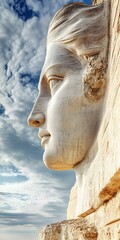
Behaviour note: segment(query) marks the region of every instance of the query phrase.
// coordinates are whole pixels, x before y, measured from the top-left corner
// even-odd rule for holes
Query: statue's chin
[[[46,167],[53,170],[70,170],[74,168],[74,164],[69,163],[67,162],[66,164],[65,160],[61,159],[57,159],[57,156],[55,159],[49,156],[48,158],[44,153],[43,157],[43,161]]]

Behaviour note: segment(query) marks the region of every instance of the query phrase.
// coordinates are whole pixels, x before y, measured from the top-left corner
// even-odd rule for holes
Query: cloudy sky
[[[37,86],[41,69],[44,61],[46,36],[48,25],[55,12],[62,6],[71,1],[65,0],[1,0],[0,3],[0,184],[0,240],[21,240],[26,239],[33,240],[37,240],[39,229],[46,224],[66,219],[66,210],[68,202],[70,189],[74,185],[75,177],[73,171],[52,171],[47,169],[42,162],[42,157],[43,151],[40,147],[40,142],[37,136],[37,130],[29,128],[26,121],[37,93]],[[90,4],[91,1],[86,0],[85,2]]]

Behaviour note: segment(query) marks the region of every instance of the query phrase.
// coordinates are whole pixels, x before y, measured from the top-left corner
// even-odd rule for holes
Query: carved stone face
[[[52,169],[59,170],[70,169],[74,167],[77,163],[83,160],[90,149],[97,135],[99,127],[101,115],[102,101],[101,99],[95,102],[94,101],[90,102],[86,97],[84,93],[84,77],[86,69],[86,63],[82,58],[78,60],[73,53],[68,50],[61,44],[52,43],[48,45],[48,47],[45,62],[43,67],[39,84],[39,94],[28,121],[31,126],[39,128],[39,136],[41,140],[41,143],[45,150],[43,157],[44,162],[47,167]]]

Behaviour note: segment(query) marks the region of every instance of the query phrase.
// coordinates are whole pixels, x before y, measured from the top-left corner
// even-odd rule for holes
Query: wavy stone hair
[[[49,26],[47,40],[47,45],[51,42],[55,42],[65,44],[66,48],[67,48],[73,52],[76,52],[78,56],[81,55],[93,55],[97,54],[106,47],[107,47],[107,35],[108,27],[107,20],[104,8],[104,3],[97,5],[92,6],[77,2],[69,4],[66,5],[57,12],[53,18]]]
[[[84,73],[82,79],[83,83],[84,93],[89,102],[93,102],[97,101],[103,97],[105,92],[106,84],[107,59],[108,32],[108,13],[106,9],[109,9],[103,5],[107,3],[105,2],[101,4],[92,6],[77,2],[66,5],[57,12],[53,18],[51,22],[48,30],[47,43],[48,45],[53,42],[62,44],[66,48],[73,53],[75,57],[79,59],[79,60],[84,59],[85,64],[85,68]]]

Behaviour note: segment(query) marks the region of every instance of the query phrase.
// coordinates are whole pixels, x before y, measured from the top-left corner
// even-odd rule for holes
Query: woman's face
[[[75,58],[73,54],[63,46],[59,44],[54,43],[49,45],[39,84],[39,93],[35,104],[28,120],[29,124],[34,127],[38,127],[39,131],[38,135],[41,140],[41,144],[44,148],[44,153],[43,158],[45,165],[49,168],[57,170],[64,170],[73,168],[76,164],[84,159],[95,139],[99,128],[101,108],[102,106],[102,101],[100,100],[94,103],[95,102],[90,103],[87,99],[84,94],[84,87],[83,76],[85,73],[86,64],[81,61]]]

